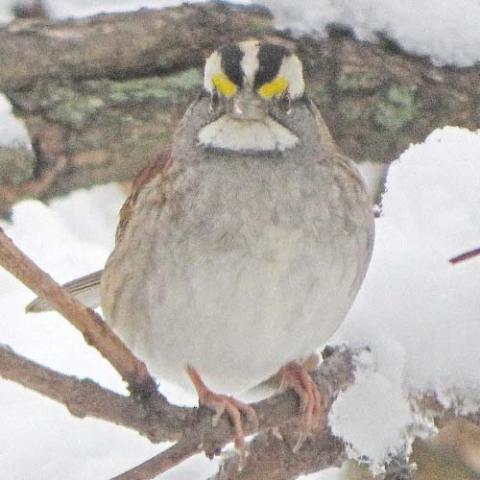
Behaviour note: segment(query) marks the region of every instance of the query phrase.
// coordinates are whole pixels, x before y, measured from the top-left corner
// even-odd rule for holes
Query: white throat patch
[[[298,143],[299,139],[296,135],[268,116],[260,120],[240,120],[225,114],[217,120],[207,125],[201,129],[198,136],[199,144],[203,146],[233,151],[250,151],[255,152],[284,151],[293,147]]]

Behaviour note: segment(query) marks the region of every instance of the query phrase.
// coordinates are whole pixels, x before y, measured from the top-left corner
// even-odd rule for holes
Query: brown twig
[[[298,400],[292,391],[252,404],[259,419],[258,431],[265,432],[255,438],[249,447],[250,453],[247,458],[247,463],[239,473],[238,465],[241,460],[238,455],[232,456],[222,468],[216,480],[251,480],[261,478],[265,480],[285,480],[295,478],[302,473],[308,473],[341,464],[345,457],[345,450],[343,442],[324,430],[305,443],[300,450],[294,453],[293,448],[298,438],[298,426],[297,422]],[[181,441],[172,447],[138,466],[112,479],[113,480],[150,480],[200,451],[205,451],[208,456],[212,456],[220,452],[222,447],[232,440],[233,429],[224,419],[218,427],[212,428],[210,415],[204,415],[205,410],[200,408],[198,420]],[[322,394],[328,411],[339,392],[344,389],[353,382],[352,354],[345,349],[338,349],[324,362],[313,375]],[[282,425],[286,426],[282,431],[283,439],[280,439],[270,432]],[[247,436],[256,432],[252,424],[244,425]]]
[[[475,257],[476,256],[480,255],[480,247],[463,253],[450,259],[449,260],[450,263],[455,264],[459,263],[464,261]]]
[[[12,204],[21,198],[36,197],[40,196],[50,188],[63,172],[67,163],[67,158],[62,155],[58,157],[56,164],[44,170],[39,177],[25,182],[20,185],[16,185],[0,184],[0,201],[6,205]]]
[[[198,411],[198,416],[192,417],[192,424],[187,429],[186,438],[178,443],[169,453],[165,452],[155,457],[125,474],[133,472],[137,475],[147,476],[118,476],[115,480],[152,478],[165,470],[161,470],[178,456],[183,460],[203,450],[210,457],[218,453],[227,443],[232,442],[234,431],[224,416],[216,427],[212,429],[212,419],[211,412],[201,407]],[[327,411],[338,394],[352,383],[354,379],[354,371],[352,353],[344,348],[338,348],[324,361],[313,375],[325,402]],[[293,392],[287,392],[250,405],[255,409],[259,422],[258,430],[250,423],[244,425],[245,434],[249,435],[274,429],[289,422],[287,430],[291,431],[292,421],[294,425],[299,411],[298,399]],[[330,456],[326,455],[331,461],[330,465],[336,465],[344,457],[340,457],[343,451],[342,442],[332,447],[325,439],[323,432],[317,439],[321,442],[316,444],[316,456],[321,453],[318,448],[334,449],[337,454]],[[256,448],[254,443],[251,455],[253,455]],[[284,448],[291,449],[291,445]],[[330,435],[326,436],[331,439]]]
[[[0,377],[20,384],[64,405],[71,414],[80,418],[93,417],[132,429],[149,438],[152,442],[169,441],[176,441],[181,438],[186,418],[192,411],[188,408],[166,405],[162,402],[150,400],[147,407],[132,396],[124,396],[106,389],[89,379],[81,379],[60,373],[30,360],[18,354],[8,347],[0,344]]]
[[[96,348],[113,366],[128,384],[131,391],[147,394],[156,392],[156,385],[143,362],[137,359],[101,318],[98,314],[86,307],[73,297],[13,244],[0,227],[0,265],[2,266],[38,295],[47,299],[52,306],[83,334],[86,342]]]
[[[111,480],[150,480],[169,470],[195,454],[202,451],[202,445],[196,435],[187,435],[171,447],[165,450],[143,463],[119,475],[112,478]]]

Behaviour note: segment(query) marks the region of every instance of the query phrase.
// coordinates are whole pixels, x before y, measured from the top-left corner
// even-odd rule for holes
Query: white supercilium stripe
[[[244,54],[240,64],[244,74],[244,78],[246,83],[253,87],[254,83],[255,75],[259,67],[259,58],[258,60],[259,45],[258,41],[254,40],[250,40],[248,41],[240,42],[239,45]]]

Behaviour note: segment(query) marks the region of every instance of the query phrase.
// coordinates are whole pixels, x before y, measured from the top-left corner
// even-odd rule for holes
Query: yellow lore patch
[[[215,87],[220,94],[228,98],[234,96],[237,91],[237,86],[223,73],[217,73],[212,78],[212,82]]]
[[[269,82],[264,84],[258,89],[258,93],[261,97],[265,99],[269,99],[273,97],[277,97],[285,92],[289,84],[288,79],[282,76],[278,76],[273,80]]]

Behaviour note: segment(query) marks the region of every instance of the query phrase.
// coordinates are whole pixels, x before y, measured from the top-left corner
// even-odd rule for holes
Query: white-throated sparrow
[[[372,209],[356,166],[338,151],[318,110],[305,93],[300,59],[282,46],[249,41],[222,47],[207,58],[203,93],[191,104],[174,136],[171,151],[137,177],[133,191],[122,209],[115,247],[103,271],[70,283],[69,288],[93,306],[100,286],[101,305],[107,322],[159,378],[188,387],[192,379],[202,402],[218,409],[252,411],[233,399],[211,393],[199,377],[212,389],[238,394],[261,383],[284,367],[286,383],[302,395],[301,385],[308,381],[300,364],[333,334],[344,318],[364,278],[371,255],[374,233]],[[302,400],[308,426],[320,398],[307,384]],[[42,310],[46,305],[39,299],[29,310]],[[241,442],[241,426],[237,426],[237,441]]]

